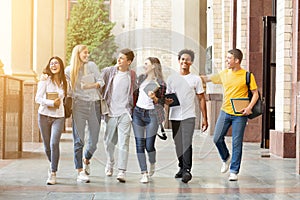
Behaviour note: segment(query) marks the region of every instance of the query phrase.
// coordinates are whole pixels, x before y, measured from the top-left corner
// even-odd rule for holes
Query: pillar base
[[[270,153],[283,158],[296,158],[296,134],[292,132],[285,132],[273,130],[270,130]]]
[[[24,97],[23,114],[23,121],[24,121],[22,129],[23,138],[23,142],[40,142],[42,141],[38,126],[38,111],[39,105],[35,103],[35,98],[37,87],[37,83],[35,82],[25,81],[24,84],[24,88],[23,93]]]

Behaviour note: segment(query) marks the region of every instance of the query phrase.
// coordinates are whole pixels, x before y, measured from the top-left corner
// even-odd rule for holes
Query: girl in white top
[[[139,76],[138,83],[139,88],[136,92],[138,97],[136,105],[133,112],[133,120],[132,124],[135,137],[136,145],[136,152],[142,176],[140,180],[141,183],[149,183],[149,176],[153,175],[155,170],[156,156],[155,142],[158,129],[163,120],[164,113],[163,109],[164,103],[164,97],[166,88],[166,84],[163,80],[162,69],[161,64],[158,58],[154,57],[148,57],[145,61],[144,65],[145,73]],[[149,170],[148,169],[145,151],[147,151],[149,161],[150,165]],[[159,105],[162,109],[156,109]]]
[[[48,175],[47,184],[52,185],[56,183],[56,171],[57,171],[60,152],[59,148],[59,144],[61,136],[64,126],[64,112],[63,99],[67,93],[67,83],[66,78],[64,72],[64,65],[62,61],[59,57],[51,57],[46,67],[43,72],[44,74],[42,78],[39,82],[37,91],[35,99],[36,103],[40,104],[38,111],[38,123],[39,127],[43,140],[46,155],[50,163],[50,167]]]

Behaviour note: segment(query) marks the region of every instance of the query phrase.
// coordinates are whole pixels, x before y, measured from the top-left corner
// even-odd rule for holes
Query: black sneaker
[[[183,173],[182,178],[182,182],[186,183],[190,181],[192,178],[192,176],[190,172],[187,171]]]
[[[181,167],[178,172],[175,174],[175,178],[182,178],[183,173],[183,169]]]

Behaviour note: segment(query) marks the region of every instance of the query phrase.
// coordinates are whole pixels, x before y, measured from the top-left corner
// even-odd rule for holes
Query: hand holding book
[[[250,102],[249,103],[249,98],[232,98],[230,99],[232,106],[233,110],[235,114],[243,114],[244,109],[247,107],[248,107],[248,106]]]
[[[165,95],[166,101],[166,103],[171,107],[175,106],[179,106],[180,104],[180,103],[177,97],[176,93],[169,93],[171,94],[167,94]]]
[[[54,102],[54,107],[48,107],[51,108],[59,108],[61,101],[60,103],[60,99],[57,92],[47,92],[46,95],[46,99],[53,100]]]

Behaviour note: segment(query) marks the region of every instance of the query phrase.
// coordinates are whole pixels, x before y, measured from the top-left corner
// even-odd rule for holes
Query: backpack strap
[[[132,70],[130,70],[131,83],[130,90],[130,94],[133,94],[133,90],[136,88],[134,88],[136,80],[136,76],[134,71]]]
[[[248,88],[248,95],[251,100],[252,94],[252,92],[250,90],[250,78],[251,72],[247,71],[246,74],[246,84]]]
[[[250,85],[250,78],[251,72],[247,71],[246,74],[246,83],[249,88]]]

